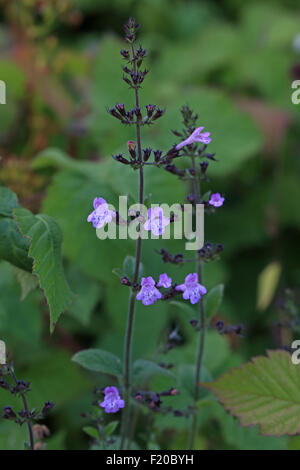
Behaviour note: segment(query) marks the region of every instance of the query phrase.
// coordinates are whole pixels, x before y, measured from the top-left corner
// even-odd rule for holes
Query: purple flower
[[[194,304],[198,302],[201,298],[201,296],[207,293],[207,291],[205,287],[198,283],[198,274],[196,273],[191,273],[186,276],[184,284],[179,285],[174,288],[178,291],[182,291],[183,293],[183,299],[187,300],[189,299],[191,304]]]
[[[221,197],[220,193],[215,193],[211,195],[209,202],[209,204],[215,207],[219,207],[222,206],[225,199],[224,197]]]
[[[159,207],[155,207],[154,209],[148,209],[148,215],[149,219],[145,222],[144,226],[143,226],[145,230],[150,231],[155,235],[161,235],[164,231],[166,226],[168,226],[170,222],[170,219],[169,219],[163,215],[163,209]]]
[[[162,298],[162,295],[159,290],[155,287],[155,283],[154,279],[150,276],[146,278],[144,277],[143,276],[141,283],[141,289],[137,295],[136,298],[137,300],[141,300],[144,306],[145,305],[146,306],[154,304],[157,300]]]
[[[201,143],[208,144],[210,143],[212,139],[210,137],[210,132],[205,132],[201,133],[204,128],[205,127],[198,127],[187,139],[183,141],[175,147],[177,151],[178,150],[187,145],[191,145],[191,144],[199,142]]]
[[[167,288],[171,287],[172,283],[172,278],[170,277],[165,273],[164,274],[160,274],[159,278],[159,282],[157,283],[157,287],[162,287]]]
[[[107,413],[115,413],[119,411],[119,409],[124,408],[125,404],[124,400],[120,398],[119,392],[117,388],[113,386],[110,387],[106,387],[104,391],[105,396],[103,402],[100,403],[100,406],[105,409],[106,414]]]
[[[116,215],[114,211],[110,210],[106,201],[102,198],[95,198],[93,202],[94,211],[88,216],[87,221],[93,223],[94,228],[101,228],[107,223],[111,222],[113,217]]]

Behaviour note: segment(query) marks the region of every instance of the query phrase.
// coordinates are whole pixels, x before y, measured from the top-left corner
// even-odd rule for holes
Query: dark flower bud
[[[198,253],[201,258],[205,257],[206,253],[205,249],[201,248],[203,249],[198,250]]]
[[[207,252],[210,252],[212,249],[212,243],[208,242],[205,244],[205,248]]]
[[[27,417],[27,414],[25,410],[23,408],[19,413],[18,411],[18,415],[22,418],[23,418],[23,419]]]
[[[155,151],[154,152],[154,159],[156,163],[159,163],[160,159],[162,155],[162,151],[158,150],[157,150]]]
[[[188,169],[188,170],[191,176],[195,176],[196,174],[196,173],[195,169],[191,168]]]
[[[123,164],[126,164],[127,165],[131,163],[123,157],[122,154],[118,154],[118,155],[112,157],[115,159],[115,160]]]
[[[144,162],[148,161],[148,160],[150,157],[152,150],[151,148],[147,148],[143,150],[143,158]]]
[[[123,57],[124,58],[127,60],[129,60],[130,56],[129,51],[125,49],[124,49],[120,51],[120,53]]]
[[[139,49],[136,50],[136,56],[140,58],[144,58],[147,54],[147,51],[140,46]]]
[[[217,244],[216,247],[215,252],[218,253],[222,252],[224,249],[224,245],[222,244]]]
[[[130,79],[123,75],[122,79],[126,82],[124,83],[126,83],[130,86],[132,86],[132,83]]]
[[[164,113],[166,111],[159,108],[157,108],[157,109],[153,117],[152,116],[152,121],[154,121],[161,117]]]
[[[141,109],[140,107],[136,107],[134,111],[137,118],[140,119],[142,118]]]
[[[183,260],[183,254],[176,254],[174,257],[174,263],[177,264],[182,262]]]
[[[173,388],[172,388],[170,392],[171,396],[175,396],[179,394],[179,391],[177,389]]]
[[[209,163],[205,161],[200,163],[201,173],[204,175],[205,174],[209,164]]]
[[[185,175],[185,171],[179,168],[172,164],[169,164],[164,167],[165,170],[171,173],[180,176],[178,177],[183,177]]]
[[[195,194],[190,194],[187,196],[187,200],[191,203],[194,203],[195,201]]]
[[[135,399],[139,401],[141,401],[143,398],[141,394],[137,393],[135,396]]]
[[[6,390],[9,390],[10,388],[9,384],[3,380],[0,380],[0,388],[2,388]]]
[[[197,319],[191,319],[190,322],[191,326],[196,327],[198,324],[199,323]]]
[[[48,412],[56,405],[52,402],[48,401],[44,403],[44,408],[43,406],[42,412],[43,414]]]
[[[120,278],[122,279],[120,280],[122,285],[130,286],[131,284],[131,283],[128,278],[124,276],[125,277]]]
[[[125,66],[122,68],[125,73],[130,74],[131,73],[131,69],[130,69],[126,66]]]
[[[135,110],[133,108],[132,110],[127,112],[126,114],[126,118],[130,121],[132,121],[134,117]]]
[[[11,406],[6,406],[5,408],[4,406],[4,411],[3,418],[6,419],[12,419],[16,417],[16,415]]]
[[[222,320],[218,320],[217,322],[216,320],[215,327],[218,331],[219,331],[223,330],[224,326],[224,322]]]
[[[127,142],[128,150],[132,159],[135,160],[136,160],[136,145],[134,141],[129,141]]]
[[[156,108],[156,105],[152,105],[150,104],[146,106],[147,116],[149,118],[151,118]]]
[[[177,137],[183,137],[183,135],[179,132],[175,130],[172,130],[172,133]]]
[[[182,411],[178,410],[174,410],[173,414],[174,414],[175,417],[180,417],[184,416],[184,413]]]
[[[121,115],[121,116],[125,117],[126,116],[126,112],[125,107],[123,103],[120,103],[116,105],[115,108]]]
[[[118,112],[117,112],[115,108],[111,108],[109,109],[108,110],[109,114],[110,114],[116,118],[120,120],[122,120],[122,118]]]

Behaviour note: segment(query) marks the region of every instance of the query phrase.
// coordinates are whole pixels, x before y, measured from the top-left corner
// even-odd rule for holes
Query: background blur
[[[41,293],[34,291],[20,303],[20,289],[12,267],[5,262],[0,262],[0,336],[6,343],[19,377],[30,380],[33,391],[28,395],[31,406],[38,406],[47,399],[57,403],[47,423],[51,430],[48,449],[80,449],[89,447],[89,439],[80,428],[88,423],[79,415],[91,409],[93,386],[108,384],[109,379],[99,374],[89,374],[70,361],[74,352],[91,346],[106,349],[121,355],[126,316],[128,291],[112,273],[113,268],[120,267],[126,254],[135,254],[132,241],[99,241],[86,219],[96,194],[115,204],[119,194],[131,193],[136,199],[136,174],[112,160],[111,155],[126,150],[126,141],[134,138],[134,129],[125,128],[107,114],[106,107],[122,102],[131,107],[133,98],[122,78],[122,24],[133,14],[141,25],[140,40],[149,52],[147,65],[151,71],[142,90],[142,104],[156,104],[167,109],[165,117],[144,132],[143,145],[167,150],[175,141],[170,129],[180,128],[180,107],[188,103],[199,115],[199,123],[210,131],[213,139],[208,149],[216,152],[218,161],[208,168],[212,190],[226,194],[226,203],[214,216],[206,216],[205,239],[226,245],[221,261],[207,264],[205,274],[207,287],[225,283],[225,298],[217,316],[227,323],[244,324],[246,331],[242,340],[209,332],[205,362],[208,380],[266,350],[291,344],[291,333],[275,326],[282,319],[284,291],[289,287],[296,292],[300,284],[300,215],[299,154],[300,106],[291,103],[291,83],[300,76],[300,27],[299,1],[295,0],[245,1],[131,0],[11,0],[0,2],[0,78],[7,84],[7,105],[0,105],[0,182],[17,193],[21,204],[33,211],[49,214],[57,220],[63,230],[65,265],[69,283],[77,298],[71,310],[62,316],[53,335],[49,337],[48,312]],[[158,303],[149,310],[139,305],[137,311],[134,356],[151,359],[170,328],[177,326],[183,341],[161,361],[179,363],[179,377],[182,393],[171,402],[181,408],[190,402],[189,365],[194,360],[195,334],[183,313],[168,303]],[[300,438],[268,438],[260,436],[256,428],[242,428],[215,403],[201,413],[201,430],[197,444],[199,448],[268,449],[300,448]],[[187,420],[156,414],[155,429],[160,438],[155,443],[139,424],[138,444],[144,448],[148,441],[153,448],[184,449]],[[152,193],[152,202],[177,202],[183,200],[186,189],[180,181],[165,172],[150,169],[146,177],[146,193]],[[186,269],[164,264],[154,250],[165,247],[172,252],[183,251],[183,243],[152,241],[144,245],[143,259],[145,271],[154,276],[166,271],[176,279],[183,279]],[[0,449],[22,448],[25,430],[1,419],[0,424]],[[0,406],[13,404],[10,395],[0,390]],[[168,385],[165,379],[152,385],[158,390]]]

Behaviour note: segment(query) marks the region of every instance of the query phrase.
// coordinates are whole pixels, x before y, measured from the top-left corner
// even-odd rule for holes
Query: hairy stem
[[[22,399],[25,412],[26,416],[26,421],[28,430],[30,446],[30,450],[34,450],[34,438],[31,420],[30,421],[29,409],[25,393],[21,392],[20,393],[21,399]],[[10,365],[9,370],[16,384],[17,386],[19,382],[15,374],[12,365],[11,367]]]
[[[196,364],[195,377],[194,400],[195,409],[199,397],[199,384],[201,376],[201,370],[204,350],[205,338],[205,311],[203,297],[201,297],[199,304],[199,318],[200,322],[199,341],[197,353]],[[190,450],[193,450],[195,445],[195,440],[197,432],[197,428],[198,414],[196,408],[192,418],[192,424],[190,429],[188,446]],[[197,170],[196,171],[195,159],[196,158],[192,157],[192,168],[195,170],[195,174],[193,182],[194,186],[194,191],[196,198],[196,204],[200,204],[201,199],[200,196],[200,182]],[[197,252],[196,259],[196,267],[198,275],[199,283],[203,285],[203,265]]]
[[[129,437],[130,406],[131,372],[131,356],[134,324],[135,312],[136,295],[131,289],[129,300],[128,314],[125,338],[124,357],[124,373],[123,377],[124,383],[124,394],[125,406],[122,417],[121,439],[120,448],[124,450],[126,438]],[[144,178],[142,162],[141,131],[141,125],[138,118],[136,121],[136,137],[138,160],[141,165],[139,169],[139,204],[143,205],[144,183]],[[134,273],[133,284],[136,285],[138,281],[139,271],[141,258],[142,242],[142,238],[139,236],[136,243],[136,248],[135,271]],[[137,85],[135,88],[135,101],[136,107],[140,107],[139,94],[139,89]],[[136,62],[133,60],[133,69],[136,73]],[[132,58],[135,54],[135,50],[132,44]]]

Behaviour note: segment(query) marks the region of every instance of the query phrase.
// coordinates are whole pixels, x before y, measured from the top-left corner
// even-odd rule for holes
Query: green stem
[[[188,447],[191,450],[193,450],[195,445],[195,440],[197,432],[197,425],[198,419],[197,404],[199,397],[199,384],[201,377],[201,372],[204,349],[205,341],[205,334],[206,330],[205,325],[205,310],[203,297],[201,297],[199,304],[199,318],[200,322],[199,341],[197,352],[196,365],[195,375],[194,398],[194,402],[195,410],[192,419],[192,424],[190,429]],[[201,200],[200,195],[200,182],[198,174],[195,163],[195,159],[192,155],[192,166],[195,172],[194,181],[193,179],[194,186],[194,190],[196,198],[196,203],[199,204]],[[203,265],[197,253],[196,259],[196,263],[199,282],[201,284],[203,284]]]
[[[124,384],[124,395],[125,405],[122,417],[120,450],[125,449],[125,442],[127,437],[129,437],[130,406],[131,384],[131,357],[133,336],[135,312],[136,295],[131,289],[129,300],[128,314],[125,338],[124,355],[124,372],[123,376]],[[143,205],[144,183],[144,179],[142,161],[141,132],[141,127],[140,122],[137,118],[136,123],[136,136],[138,160],[141,165],[139,169],[139,204]],[[142,246],[142,238],[139,236],[136,243],[136,248],[135,271],[133,280],[133,284],[136,285],[138,281]],[[139,90],[137,85],[135,88],[135,101],[136,107],[140,107],[139,96]],[[131,48],[133,58],[136,53],[133,44]],[[133,69],[136,73],[136,62],[133,60]]]

